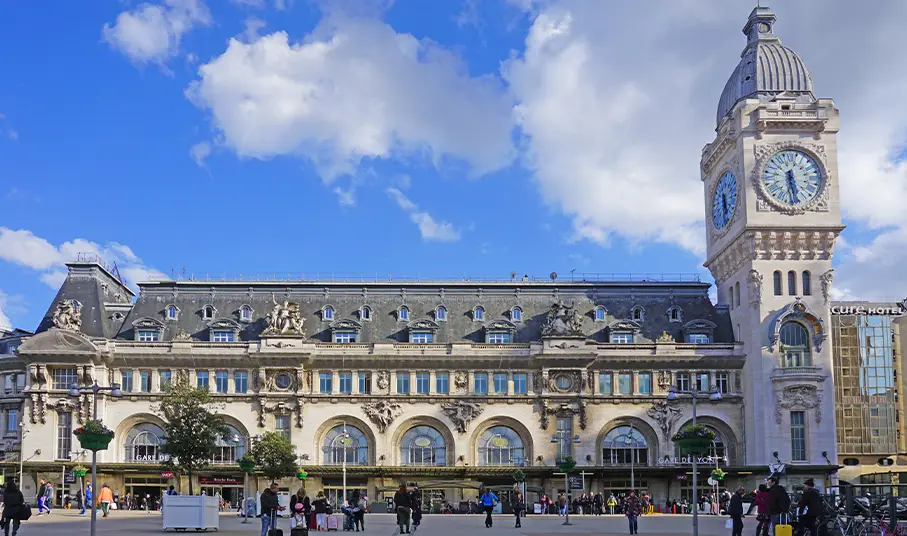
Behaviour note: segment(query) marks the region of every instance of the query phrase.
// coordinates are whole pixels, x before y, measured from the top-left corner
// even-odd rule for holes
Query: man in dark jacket
[[[818,519],[822,512],[821,499],[819,493],[815,488],[814,480],[811,478],[804,481],[804,490],[798,505],[798,517],[800,529],[800,535],[818,536]]]
[[[277,493],[279,489],[277,483],[272,483],[269,488],[262,492],[259,500],[261,516],[261,536],[268,536],[268,532],[271,527],[271,522],[272,518],[276,519],[277,511],[285,510],[285,507],[279,505]]]
[[[774,530],[774,526],[783,523],[787,525],[790,505],[790,499],[784,487],[778,484],[777,477],[772,476],[768,479],[769,489],[769,514],[771,518],[772,530]]]
[[[742,518],[744,514],[743,507],[742,498],[745,492],[744,487],[739,487],[730,499],[727,511],[728,515],[732,518],[733,522],[732,532],[732,536],[742,536],[743,532],[743,525]]]

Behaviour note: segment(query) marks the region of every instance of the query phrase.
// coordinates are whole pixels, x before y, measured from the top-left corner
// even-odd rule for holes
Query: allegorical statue
[[[568,306],[559,301],[551,305],[547,315],[546,322],[543,327],[542,334],[547,336],[556,335],[581,335],[583,319],[574,306]]]
[[[303,326],[305,320],[300,314],[300,308],[298,303],[286,301],[285,299],[282,304],[278,303],[272,295],[273,309],[266,317],[268,325],[263,334],[291,334],[304,335]]]
[[[61,300],[58,304],[53,314],[52,321],[54,326],[59,329],[77,331],[81,331],[81,305],[76,300]]]

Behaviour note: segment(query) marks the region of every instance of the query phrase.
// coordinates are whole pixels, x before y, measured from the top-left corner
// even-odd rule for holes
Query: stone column
[[[514,373],[511,371],[507,373],[507,394],[510,395],[514,395]]]
[[[437,394],[437,378],[435,369],[429,372],[429,395],[433,395]]]
[[[331,375],[331,394],[339,394],[339,371],[335,370],[332,370]]]

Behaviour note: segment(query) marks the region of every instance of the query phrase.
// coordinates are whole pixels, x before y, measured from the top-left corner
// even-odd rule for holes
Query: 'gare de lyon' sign
[[[833,305],[830,309],[831,315],[868,315],[891,316],[902,316],[907,315],[907,298],[903,301],[895,304],[868,304],[840,305]]]

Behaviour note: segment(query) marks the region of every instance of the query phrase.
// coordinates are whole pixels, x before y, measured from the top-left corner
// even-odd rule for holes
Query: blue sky
[[[0,47],[17,52],[0,58],[0,306],[0,322],[32,330],[52,300],[63,273],[62,264],[78,251],[95,251],[118,263],[130,283],[156,273],[326,272],[448,276],[507,276],[512,272],[543,276],[551,272],[701,272],[705,239],[698,153],[713,136],[716,101],[746,42],[740,31],[752,6],[746,1],[656,2],[554,0],[422,1],[163,0],[146,3],[101,0],[87,3],[9,3],[0,9]],[[777,6],[779,35],[808,62],[819,94],[835,98],[842,111],[841,176],[848,231],[838,253],[841,296],[894,298],[907,292],[899,267],[907,241],[903,202],[907,184],[902,162],[888,160],[902,146],[907,113],[886,105],[906,87],[900,55],[904,38],[891,22],[907,14],[899,2],[882,2],[874,13],[851,16],[844,1],[812,14],[808,5]],[[807,15],[819,25],[848,24],[854,42],[828,42],[820,29],[797,24]],[[677,18],[688,21],[678,33]]]

